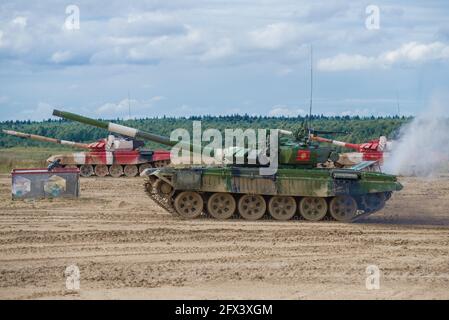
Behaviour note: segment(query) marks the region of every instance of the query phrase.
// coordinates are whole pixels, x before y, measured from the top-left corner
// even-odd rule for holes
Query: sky
[[[313,47],[313,114],[359,116],[415,115],[424,112],[433,96],[449,92],[449,5],[448,1],[351,1],[243,0],[225,1],[219,0],[87,1],[42,1],[0,0],[0,120],[38,120],[50,118],[53,107],[97,118],[138,118],[142,117],[243,114],[269,116],[295,116],[308,114],[310,94],[310,48]]]

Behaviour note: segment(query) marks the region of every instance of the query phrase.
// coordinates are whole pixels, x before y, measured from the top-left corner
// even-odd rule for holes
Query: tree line
[[[192,121],[201,121],[203,130],[214,128],[220,130],[236,128],[246,129],[251,128],[257,129],[262,128],[271,129],[276,128],[288,130],[294,130],[305,122],[310,123],[310,127],[316,130],[334,131],[340,133],[331,135],[327,134],[323,135],[334,139],[357,143],[363,142],[384,135],[393,140],[397,135],[401,126],[411,121],[412,117],[400,117],[396,116],[386,117],[332,116],[316,115],[309,117],[279,117],[240,115],[217,116],[206,115],[204,116],[178,117],[166,117],[123,120],[119,119],[111,120],[105,120],[162,135],[169,136],[174,129],[183,128],[192,131]],[[107,136],[108,132],[102,129],[62,119],[55,120],[49,119],[42,121],[6,121],[0,122],[0,129],[6,129],[41,135],[59,139],[69,140],[79,142],[92,142]],[[0,148],[6,148],[18,146],[58,147],[58,145],[20,138],[0,133]],[[150,142],[146,142],[146,146],[150,148],[160,148],[164,146]]]

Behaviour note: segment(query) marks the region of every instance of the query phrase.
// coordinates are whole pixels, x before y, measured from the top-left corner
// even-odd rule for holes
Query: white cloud
[[[130,99],[126,98],[116,102],[109,102],[105,103],[96,109],[95,113],[103,118],[122,118],[129,119],[129,111],[132,118],[133,117],[144,117],[149,115],[148,111],[152,109],[156,102],[166,99],[162,96],[155,96],[146,100]]]
[[[189,26],[186,26],[186,31],[184,34],[171,36],[165,35],[151,39],[144,45],[134,47],[129,50],[127,56],[129,60],[137,62],[141,61],[145,61],[153,59],[159,59],[172,57],[191,53],[192,51],[196,50],[196,46],[200,44],[202,36],[200,31]]]
[[[349,6],[348,2],[342,1],[327,1],[324,3],[316,3],[311,6],[307,11],[305,18],[310,21],[314,21],[318,20],[321,21],[329,19],[339,15],[344,15],[348,10],[350,6]]]
[[[226,38],[227,39],[222,39],[208,49],[207,50],[200,58],[200,60],[204,61],[208,61],[221,59],[229,56],[233,54],[235,50],[232,42],[230,39]]]
[[[270,24],[260,29],[249,32],[249,38],[251,42],[255,47],[265,49],[278,49],[286,45],[298,40],[300,36],[300,30],[297,25],[289,23],[282,22],[280,23],[276,23]]]
[[[281,105],[276,105],[268,112],[269,116],[278,117],[282,116],[289,117],[303,116],[306,115],[306,111],[304,109],[298,108],[291,108]]]
[[[357,70],[376,68],[389,68],[397,64],[423,63],[428,61],[437,60],[449,60],[449,46],[441,42],[436,42],[425,44],[414,42],[409,42],[394,50],[387,51],[377,56],[372,56],[340,54],[330,58],[319,59],[317,66],[319,70],[326,71],[334,71]]]
[[[161,12],[156,12],[150,11],[152,12],[146,12],[132,13],[127,16],[127,22],[131,24],[134,23],[142,23],[140,22],[147,23],[172,23],[176,20],[175,17],[169,14]]]
[[[415,42],[411,42],[406,44],[395,50],[387,52],[379,58],[386,63],[392,64],[398,62],[417,62],[429,60],[449,59],[449,45],[439,42],[435,42],[428,44],[422,44]]]
[[[97,107],[96,112],[97,114],[102,116],[102,117],[107,115],[107,116],[111,115],[117,117],[123,116],[128,113],[129,109],[131,105],[134,107],[139,107],[139,108],[143,106],[142,102],[132,99],[127,99],[127,98],[121,100],[117,102],[109,102],[102,105],[98,108]],[[147,106],[149,107],[149,105],[147,102]]]
[[[12,21],[12,23],[19,26],[23,28],[27,26],[27,18],[25,17],[19,16],[15,18]]]
[[[35,108],[22,110],[16,117],[16,119],[23,120],[35,120],[37,121],[51,118],[52,112],[54,108],[52,105],[46,102],[39,102]]]
[[[297,114],[295,101],[303,101],[308,95],[309,44],[314,43],[316,61],[322,70],[359,70],[373,68],[392,68],[369,81],[364,81],[365,73],[337,76],[321,73],[322,92],[317,88],[316,96],[325,95],[327,103],[314,99],[315,112],[339,112],[353,108],[396,109],[394,90],[414,101],[408,104],[401,103],[401,110],[413,112],[435,86],[447,86],[449,63],[438,63],[438,67],[426,69],[426,76],[435,79],[414,92],[422,72],[404,73],[393,67],[410,64],[423,70],[425,61],[447,61],[448,32],[445,28],[449,9],[441,0],[430,7],[415,1],[393,5],[384,0],[378,3],[381,9],[381,29],[377,31],[365,30],[365,4],[340,0],[317,0],[310,4],[291,0],[237,0],[227,5],[222,1],[143,1],[129,5],[117,0],[110,0],[107,4],[80,0],[81,16],[81,29],[69,31],[64,28],[64,10],[48,1],[41,2],[4,0],[0,6],[0,95],[7,95],[9,100],[0,111],[0,119],[14,119],[22,110],[35,108],[37,101],[50,101],[59,105],[76,106],[91,106],[85,114],[96,117],[95,110],[107,102],[111,103],[109,117],[125,117],[129,113],[117,93],[124,84],[132,89],[133,97],[139,99],[159,93],[171,98],[170,103],[149,99],[131,103],[131,116],[137,116],[139,103],[152,107],[147,111],[142,107],[141,114],[150,116],[163,113],[180,115],[204,112],[214,114],[228,112],[228,106],[240,107],[243,113],[268,114],[275,101],[292,101],[294,105],[280,106],[271,113],[293,115]],[[360,99],[383,95],[394,97],[392,101],[373,103],[349,103],[342,101],[353,94],[355,86]],[[192,106],[192,109],[176,111],[182,103]],[[324,84],[340,81],[340,85],[328,87]],[[249,106],[239,102],[246,100],[254,101]],[[78,88],[69,85],[79,84]]]
[[[72,56],[70,51],[58,51],[53,54],[52,55],[50,60],[55,63],[57,63],[57,64],[66,62],[71,59]]]
[[[359,116],[364,117],[369,116],[374,114],[372,109],[365,108],[363,109],[345,110],[339,113],[341,114],[338,115],[343,116]]]
[[[151,98],[151,101],[158,101],[163,100],[166,98],[163,96],[155,96]]]
[[[91,55],[90,62],[97,64],[124,63],[154,63],[164,59],[174,59],[187,58],[192,55],[200,53],[203,49],[205,44],[201,30],[186,25],[182,27],[183,32],[172,34],[164,34],[155,36],[137,37],[108,37],[104,46],[107,49],[101,49]]]
[[[365,69],[375,66],[377,64],[377,60],[374,58],[361,55],[354,55],[340,54],[332,58],[319,59],[317,66],[319,70],[326,71],[356,70]]]

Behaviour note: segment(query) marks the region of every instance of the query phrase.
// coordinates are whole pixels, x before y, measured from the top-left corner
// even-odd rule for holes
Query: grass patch
[[[9,173],[12,169],[17,168],[37,168],[41,167],[43,168],[48,165],[46,159],[53,155],[62,153],[66,153],[73,152],[73,149],[67,149],[63,148],[59,149],[53,148],[27,147],[14,147],[10,148],[0,148],[0,173]]]

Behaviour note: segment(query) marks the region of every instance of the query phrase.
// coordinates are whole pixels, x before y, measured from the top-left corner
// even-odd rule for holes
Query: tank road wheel
[[[94,170],[96,175],[100,177],[104,177],[108,175],[109,173],[109,171],[107,165],[96,165]]]
[[[364,195],[361,199],[361,204],[362,208],[365,212],[366,213],[372,213],[381,210],[385,206],[386,198],[385,194],[383,193],[371,193],[373,194],[368,194]]]
[[[231,217],[235,211],[236,207],[236,202],[234,198],[231,194],[227,193],[215,193],[208,199],[207,207],[208,211],[212,217],[222,220],[227,219]]]
[[[121,165],[111,165],[109,169],[109,172],[112,177],[120,177],[123,173],[123,169]]]
[[[264,214],[266,210],[266,203],[264,198],[260,195],[243,195],[240,199],[238,203],[238,209],[240,214],[244,219],[249,220],[257,220],[261,218]]]
[[[162,197],[165,198],[169,196],[173,190],[172,186],[166,182],[160,179],[158,179],[155,183],[155,189],[157,194]]]
[[[315,197],[305,197],[300,200],[299,207],[299,211],[301,216],[305,219],[309,221],[318,221],[324,218],[327,212],[328,206],[325,198]]]
[[[150,165],[152,164],[146,163],[142,164],[139,167],[139,174],[141,174],[145,169],[153,167]]]
[[[329,209],[331,215],[335,220],[343,222],[349,222],[356,216],[357,210],[357,204],[353,197],[345,195],[346,196],[337,196],[333,198],[330,202]]]
[[[201,195],[196,192],[189,191],[185,191],[177,195],[174,201],[174,206],[177,212],[179,213],[181,217],[185,218],[189,218],[191,219],[196,218],[202,214],[203,208],[204,203]]]
[[[93,175],[94,171],[92,165],[81,165],[80,170],[80,175],[84,177],[88,177]]]
[[[124,168],[124,174],[128,177],[135,177],[138,173],[138,169],[136,165],[126,165]]]
[[[268,210],[270,214],[274,219],[279,220],[283,220],[283,221],[291,219],[294,215],[297,207],[296,202],[294,198],[289,196],[273,196],[270,200],[268,206]]]

